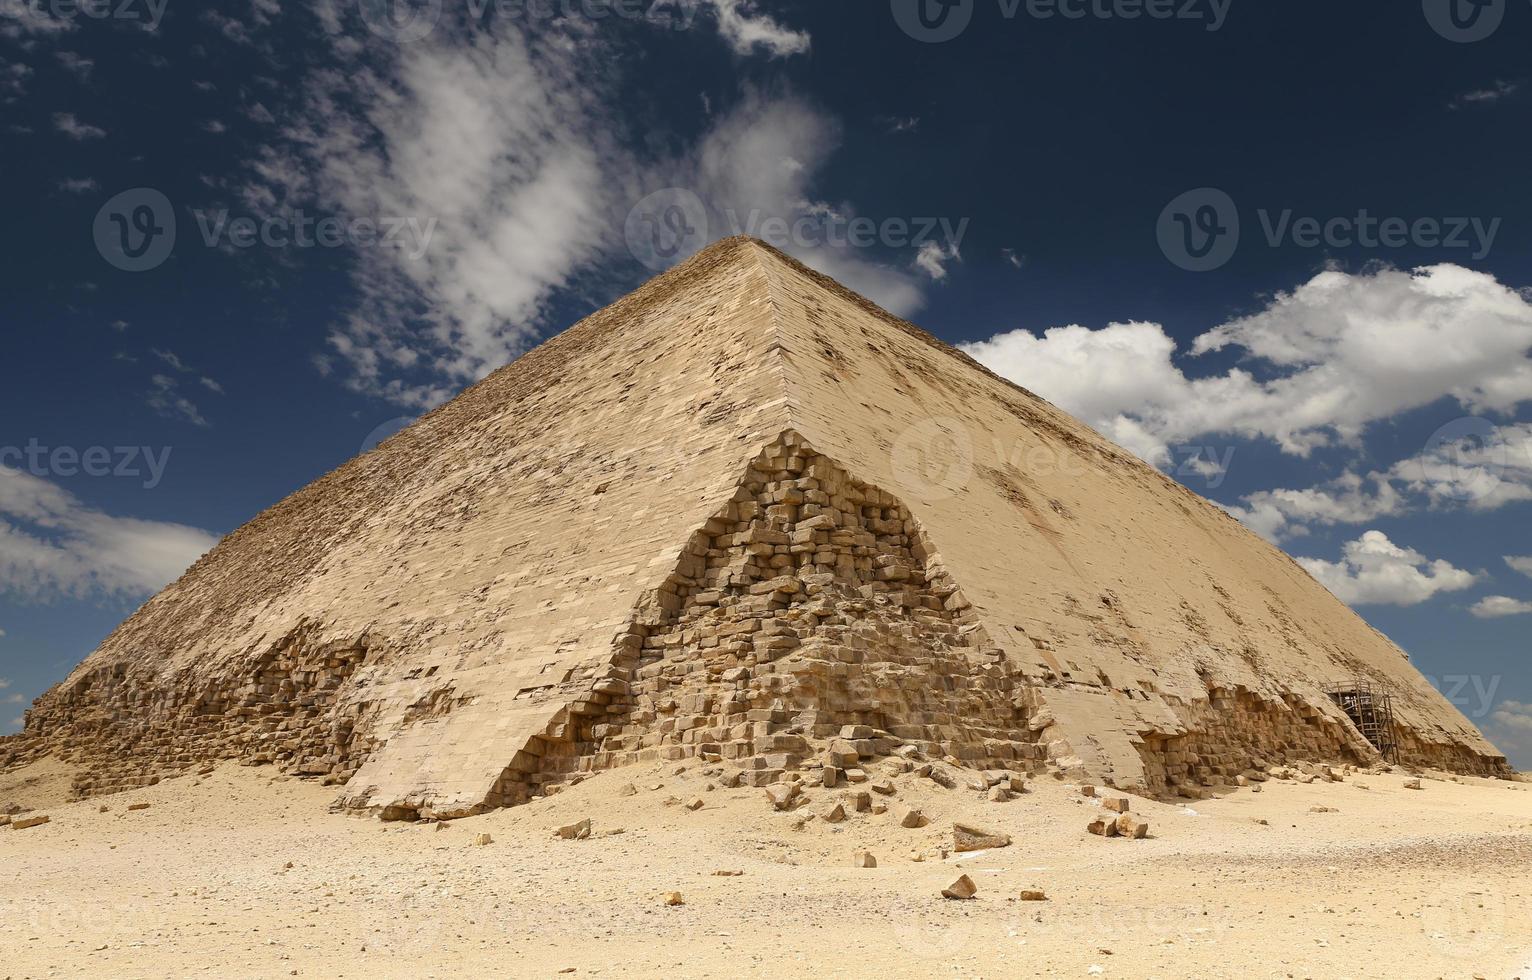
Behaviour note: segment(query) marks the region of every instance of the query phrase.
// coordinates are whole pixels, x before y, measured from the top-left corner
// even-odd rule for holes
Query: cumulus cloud
[[[809,50],[811,42],[808,33],[786,28],[769,15],[761,12],[752,0],[707,0],[716,15],[719,31],[735,53],[742,55],[762,53],[774,58],[804,53]]]
[[[1497,618],[1532,613],[1532,602],[1512,598],[1504,596],[1495,595],[1482,598],[1469,609],[1476,618]]]
[[[216,537],[202,530],[178,524],[112,516],[87,506],[55,483],[0,465],[0,590],[25,599],[101,596],[131,598],[151,594],[170,582],[217,542]]]
[[[1095,330],[1076,325],[1048,329],[1040,337],[1021,329],[963,346],[982,363],[1073,412],[1145,458],[1164,464],[1171,445],[1209,434],[1269,440],[1287,454],[1303,457],[1322,445],[1355,444],[1372,424],[1449,397],[1471,412],[1505,413],[1532,398],[1532,301],[1488,275],[1447,263],[1408,271],[1384,268],[1356,274],[1327,269],[1291,292],[1278,294],[1261,312],[1224,323],[1194,339],[1191,356],[1233,349],[1251,363],[1205,377],[1189,377],[1176,360],[1176,344],[1158,323],[1114,323]]]
[[[1443,559],[1430,560],[1418,551],[1396,545],[1381,531],[1371,530],[1343,546],[1341,561],[1333,562],[1312,558],[1297,558],[1298,563],[1341,600],[1351,605],[1377,604],[1411,606],[1426,601],[1439,593],[1457,591],[1471,587],[1477,579],[1474,574],[1457,568]]]
[[[1516,572],[1532,577],[1532,556],[1502,556],[1505,563]]]

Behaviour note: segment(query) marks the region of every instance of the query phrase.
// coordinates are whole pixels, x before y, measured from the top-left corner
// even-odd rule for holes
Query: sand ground
[[[844,823],[796,822],[844,793],[816,788],[806,809],[773,811],[760,789],[712,789],[701,765],[638,767],[604,773],[548,800],[447,825],[385,823],[326,812],[335,790],[239,765],[93,801],[66,802],[69,768],[46,762],[0,777],[0,799],[52,817],[43,827],[0,831],[0,974],[13,977],[525,976],[1106,977],[1532,977],[1532,784],[1426,778],[1422,792],[1404,789],[1404,774],[1356,774],[1339,783],[1269,783],[1184,807],[1132,798],[1132,808],[1152,821],[1150,840],[1101,839],[1083,831],[1098,805],[1075,786],[1044,778],[1024,796],[1002,804],[905,774],[894,800],[923,807],[931,825],[903,830],[888,815],[854,814]],[[940,859],[957,818],[1011,834],[1011,847]],[[944,900],[938,891],[964,872],[979,884],[973,901]],[[554,828],[589,815],[596,833],[588,840],[557,840]],[[865,847],[879,859],[876,869],[852,868],[851,854]],[[1017,901],[1023,888],[1045,889],[1046,902]],[[666,907],[667,891],[681,891],[684,905]]]

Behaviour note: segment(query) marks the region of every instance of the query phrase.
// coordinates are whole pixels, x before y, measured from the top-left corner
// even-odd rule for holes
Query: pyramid
[[[1053,406],[765,244],[740,237],[719,242],[508,365],[388,441],[256,516],[140,609],[28,713],[24,731],[0,744],[0,765],[51,755],[79,763],[78,795],[118,792],[227,758],[320,779],[338,787],[338,806],[391,818],[459,816],[537,798],[590,773],[651,760],[700,760],[756,786],[806,767],[855,767],[862,758],[895,752],[950,760],[971,768],[1084,775],[1147,794],[1193,793],[1253,768],[1297,760],[1378,763],[1381,750],[1328,691],[1356,683],[1390,692],[1398,761],[1484,775],[1509,775],[1505,758],[1412,667],[1405,655],[1263,538]]]

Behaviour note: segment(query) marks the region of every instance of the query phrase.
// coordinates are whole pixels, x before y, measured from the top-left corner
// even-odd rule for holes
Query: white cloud
[[[305,104],[276,114],[287,120],[276,141],[255,161],[243,203],[256,214],[300,207],[309,201],[345,216],[435,221],[434,234],[418,260],[386,248],[358,249],[353,274],[360,300],[328,337],[332,353],[323,363],[348,367],[347,385],[412,408],[431,407],[532,346],[549,323],[555,302],[577,292],[582,301],[631,262],[622,235],[627,211],[649,192],[666,187],[691,188],[718,212],[793,217],[820,207],[810,189],[839,135],[833,119],[798,98],[749,91],[691,147],[658,157],[653,148],[675,144],[657,137],[638,140],[615,111],[613,59],[621,54],[574,26],[547,28],[532,40],[508,19],[491,20],[465,31],[442,22],[427,39],[404,45],[376,43],[365,31],[335,34],[335,65],[315,71],[301,87]],[[909,272],[880,265],[850,249],[788,246],[795,256],[899,312],[910,313],[922,303],[921,286]],[[719,28],[732,43],[779,54],[798,44],[747,3],[718,3]],[[349,12],[320,5],[318,12],[340,26]],[[711,238],[734,230],[718,226]]]
[[[162,374],[154,374],[151,378],[151,388],[147,398],[147,404],[163,417],[186,421],[198,427],[207,428],[210,424],[196,404],[179,391],[179,382],[173,377]]]
[[[1350,605],[1379,604],[1406,606],[1419,604],[1439,593],[1456,591],[1471,587],[1477,579],[1474,574],[1457,568],[1444,560],[1429,560],[1419,552],[1397,546],[1380,531],[1371,530],[1343,546],[1343,558],[1337,562],[1308,558],[1297,558],[1298,563],[1340,599]]]
[[[1482,598],[1469,609],[1476,618],[1497,618],[1532,613],[1532,602],[1520,600],[1504,596],[1495,595]]]
[[[100,595],[118,597],[144,596],[161,589],[216,543],[216,537],[202,530],[178,524],[112,516],[86,506],[68,492],[47,481],[7,467],[0,467],[0,590],[30,599]]]
[[[0,37],[15,39],[31,35],[58,35],[72,30],[75,25],[72,19],[52,16],[48,11],[48,4],[7,0],[0,15]]]
[[[707,0],[716,14],[719,31],[735,53],[742,55],[762,53],[774,58],[806,53],[811,43],[808,33],[787,29],[767,14],[760,12],[753,0]]]
[[[55,56],[61,67],[75,75],[81,82],[88,81],[95,64],[93,60],[68,51],[57,51]]]
[[[69,194],[82,194],[94,191],[99,189],[99,185],[94,178],[63,178],[58,183],[59,189]]]
[[[1443,427],[1420,453],[1363,477],[1352,471],[1312,488],[1262,491],[1244,496],[1244,505],[1225,507],[1229,512],[1271,540],[1308,533],[1310,527],[1359,523],[1431,509],[1464,508],[1486,512],[1516,501],[1532,500],[1532,424],[1520,423],[1496,426],[1485,419],[1460,419]]]
[[[57,131],[72,139],[79,141],[101,138],[106,135],[106,131],[99,127],[81,122],[71,113],[54,113],[53,118],[54,127]]]
[[[1491,720],[1507,728],[1527,732],[1532,732],[1532,703],[1524,703],[1511,700],[1507,700],[1499,704],[1491,716]]]
[[[999,373],[1053,401],[1151,461],[1164,464],[1171,445],[1213,434],[1271,440],[1287,453],[1305,457],[1318,446],[1355,443],[1372,424],[1449,397],[1471,412],[1507,412],[1532,398],[1532,301],[1488,275],[1446,263],[1409,272],[1385,268],[1357,274],[1326,270],[1289,293],[1280,293],[1262,312],[1225,323],[1195,339],[1191,355],[1235,348],[1254,364],[1205,377],[1190,378],[1175,361],[1176,345],[1158,323],[1114,323],[1097,330],[1074,326],[1050,328],[1040,337],[1021,329],[963,347]]]
[[[1521,89],[1520,82],[1509,82],[1498,79],[1494,84],[1486,88],[1467,91],[1453,99],[1449,104],[1449,108],[1456,110],[1472,105],[1486,105],[1495,103],[1514,95]]]
[[[1515,571],[1527,576],[1532,577],[1532,556],[1503,556],[1503,559],[1507,565]]]
[[[914,262],[915,267],[936,281],[944,281],[948,275],[946,267],[947,262],[961,259],[958,248],[955,244],[945,247],[929,239],[921,244]]]
[[[12,682],[7,678],[0,677],[0,691],[8,688],[11,686]]]
[[[31,67],[21,62],[11,62],[0,66],[0,92],[18,97],[25,94],[27,81],[33,73]],[[5,101],[14,101],[13,98]]]

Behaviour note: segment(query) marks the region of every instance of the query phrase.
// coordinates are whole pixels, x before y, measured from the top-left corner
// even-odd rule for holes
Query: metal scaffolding
[[[1361,734],[1376,748],[1387,762],[1398,763],[1398,744],[1391,697],[1386,687],[1358,678],[1348,682],[1327,687],[1325,692],[1347,715]]]

